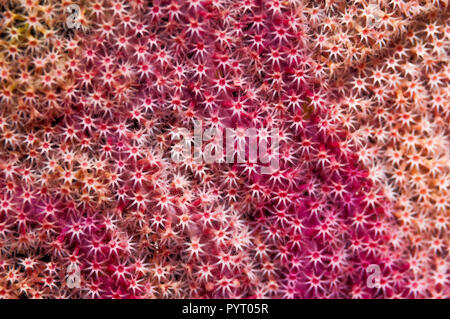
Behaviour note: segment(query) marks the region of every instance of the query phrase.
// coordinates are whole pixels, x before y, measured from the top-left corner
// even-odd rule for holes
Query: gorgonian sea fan
[[[397,243],[396,248],[402,250],[402,258],[408,263],[412,277],[406,283],[412,296],[448,297],[448,262],[449,162],[449,75],[448,52],[449,46],[448,1],[380,1],[366,4],[347,0],[344,11],[337,9],[343,7],[343,1],[336,1],[328,7],[322,7],[310,1],[306,10],[312,36],[316,35],[315,58],[322,57],[331,68],[328,77],[334,96],[333,100],[342,112],[342,122],[351,133],[351,141],[359,146],[358,160],[368,168],[370,177],[383,191],[386,197],[394,204],[393,211],[399,225],[397,236],[403,239],[403,244]]]
[[[338,66],[332,59],[341,56],[332,50],[322,54],[318,47],[325,32],[333,33],[333,24],[328,28],[327,16],[339,15],[344,5],[336,3],[310,7],[301,1],[41,1],[10,1],[2,1],[0,68],[0,189],[0,296],[38,298],[330,298],[425,297],[448,294],[446,271],[433,291],[417,279],[416,265],[405,257],[411,250],[408,236],[403,234],[397,219],[398,212],[378,175],[374,176],[372,162],[361,161],[361,152],[367,150],[348,124],[349,111],[338,98],[342,94],[332,76]],[[269,155],[279,157],[279,167],[266,174],[261,173],[262,162],[200,163],[189,157],[180,162],[172,161],[181,130],[194,131],[195,123],[201,123],[203,130],[233,128],[237,132],[256,127],[262,140],[273,128],[278,129],[279,151]],[[78,5],[77,28],[67,29],[67,7]],[[381,276],[376,288],[368,284],[369,267],[376,264]],[[434,271],[440,274],[448,262],[446,241],[438,255],[440,263]],[[74,288],[68,280],[78,268],[79,281]],[[397,10],[394,5],[379,1],[382,8]]]

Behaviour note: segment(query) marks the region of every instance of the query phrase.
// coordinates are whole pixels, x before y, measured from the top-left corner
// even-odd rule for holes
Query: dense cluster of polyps
[[[444,91],[449,77],[445,49],[430,50],[428,43],[422,46],[431,58],[441,57],[424,70],[443,70],[431,85],[411,68],[400,69],[400,64],[422,65],[421,60],[407,59],[410,49],[394,54],[387,94],[405,97],[402,106],[378,99],[373,90],[387,80],[375,78],[376,62],[364,63],[376,49],[371,31],[362,35],[364,2],[357,1],[354,8],[335,1],[309,5],[300,1],[143,1],[10,1],[2,1],[0,64],[0,297],[165,298],[347,298],[447,296],[447,226],[448,160],[445,141],[448,121],[448,102]],[[182,129],[193,131],[195,123],[201,123],[204,130],[234,128],[238,139],[247,128],[257,128],[261,140],[274,128],[278,129],[279,150],[268,151],[280,161],[269,174],[261,173],[262,162],[226,163],[197,162],[192,158],[172,161]],[[402,1],[379,1],[376,7],[390,15],[403,31],[383,32],[387,37],[403,36],[409,29],[398,21],[406,15]],[[391,181],[405,156],[404,173],[422,176],[428,195],[420,195],[420,188]],[[418,143],[403,142],[404,136],[416,133],[434,143],[420,142],[424,152],[418,165],[410,155]],[[427,91],[443,92],[438,107],[417,102]],[[68,29],[66,8],[78,4],[76,29]],[[423,19],[442,3],[434,1],[424,7],[414,6]],[[436,39],[448,47],[448,29],[441,24]],[[419,107],[434,109],[436,113],[418,123]],[[357,50],[347,57],[348,46],[335,50],[332,43],[350,43]],[[433,225],[420,228],[419,218],[433,218]],[[390,163],[390,152],[402,151],[398,162]],[[398,136],[371,136],[378,129]],[[373,264],[379,272],[375,281],[370,276]],[[387,73],[391,64],[380,64],[379,71]],[[418,25],[413,37],[421,37],[422,28]],[[430,173],[423,164],[436,164]],[[217,140],[208,144],[220,151]],[[439,15],[435,23],[446,23]],[[412,116],[403,122],[403,113]],[[395,29],[385,22],[385,30]]]
[[[324,59],[331,88],[334,96],[333,101],[341,111],[342,123],[351,133],[351,142],[358,146],[358,160],[369,168],[369,177],[395,206],[393,211],[399,225],[397,232],[399,243],[395,246],[403,252],[403,257],[408,263],[414,277],[407,284],[413,296],[448,297],[448,270],[449,176],[449,82],[450,74],[448,54],[450,35],[448,6],[444,1],[382,1],[367,5],[358,1],[346,1],[345,12],[338,9],[343,7],[343,1],[337,1],[327,7],[310,4],[306,10],[311,27],[310,33],[314,40],[316,59]]]

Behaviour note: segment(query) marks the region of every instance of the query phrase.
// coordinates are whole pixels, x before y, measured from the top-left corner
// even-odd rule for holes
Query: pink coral
[[[398,20],[406,15],[404,3],[382,4],[389,18],[383,19],[378,34],[367,29],[367,8],[359,1],[348,7],[338,0],[318,5],[301,1],[174,1],[114,0],[78,1],[77,29],[67,29],[67,9],[76,2],[10,1],[6,1],[1,33],[0,68],[0,166],[0,296],[38,298],[371,298],[448,296],[447,212],[445,179],[432,190],[449,159],[439,138],[446,136],[444,118],[433,115],[435,125],[426,120],[419,123],[412,101],[425,109],[425,85],[434,92],[434,109],[448,121],[444,83],[449,74],[432,72],[427,84],[412,85],[418,77],[417,61],[408,62],[410,49],[395,47],[393,61],[379,66],[364,61],[386,43],[381,36],[392,37],[408,33],[408,27]],[[231,162],[197,161],[194,154],[179,161],[179,139],[187,129],[192,135],[200,122],[202,131],[234,129],[238,140],[246,129],[257,128],[258,141],[269,140],[269,158],[279,158],[279,166],[262,172],[266,162],[239,161],[237,145]],[[385,164],[413,175],[434,161],[436,166],[424,182],[425,193],[413,191],[402,182],[393,184],[396,175],[385,176]],[[191,136],[197,156],[211,149],[224,153],[219,141],[208,137],[201,149]],[[415,131],[437,143],[423,143],[423,155],[414,158]],[[444,48],[431,51],[431,57],[442,57],[424,68],[436,71],[446,63]],[[440,25],[433,26],[440,31],[428,30],[428,37],[448,45],[448,32]],[[405,222],[402,212],[409,211],[408,200],[419,206],[417,215]],[[371,285],[371,270],[374,264],[380,275],[375,286]],[[398,97],[393,107],[403,113],[389,114],[392,95]],[[418,16],[439,5],[428,4],[428,8],[416,7]],[[426,226],[430,215],[435,222],[433,231]],[[426,212],[430,205],[437,206],[437,214]],[[280,144],[276,151],[272,130]],[[394,203],[399,193],[406,200]]]

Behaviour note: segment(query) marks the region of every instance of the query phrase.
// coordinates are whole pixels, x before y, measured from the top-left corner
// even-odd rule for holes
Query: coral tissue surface
[[[449,118],[449,5],[447,0],[317,0],[96,0],[90,1],[0,0],[0,298],[449,298],[449,173],[450,167]],[[264,156],[253,161],[249,148],[240,153],[242,144],[266,145]],[[189,146],[186,153],[179,143],[183,138]],[[246,133],[255,130],[254,139]]]

